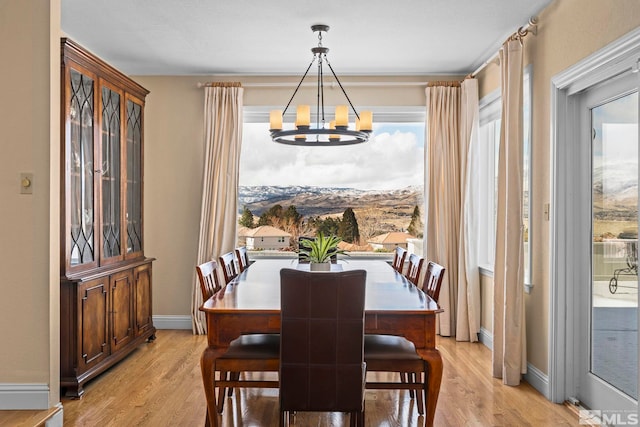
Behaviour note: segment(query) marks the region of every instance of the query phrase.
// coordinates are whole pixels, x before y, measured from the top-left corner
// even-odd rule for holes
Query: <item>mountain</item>
[[[608,164],[594,168],[593,175],[594,182],[592,192],[594,216],[596,220],[622,221],[637,221],[638,193],[638,167],[637,162],[618,162],[614,164]]]
[[[295,206],[299,213],[306,217],[313,216],[319,216],[342,213],[349,206],[355,210],[372,208],[379,209],[402,216],[406,215],[407,211],[410,218],[414,206],[422,204],[422,187],[411,187],[394,190],[361,190],[350,188],[299,186],[278,187],[274,186],[239,186],[239,207],[240,213],[246,206],[255,216],[259,216],[265,211],[277,203],[285,208],[291,205]]]

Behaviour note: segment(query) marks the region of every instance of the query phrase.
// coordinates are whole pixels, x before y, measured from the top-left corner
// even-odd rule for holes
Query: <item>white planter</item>
[[[310,263],[310,271],[331,271],[331,264],[327,262],[325,263],[312,263],[314,262]]]

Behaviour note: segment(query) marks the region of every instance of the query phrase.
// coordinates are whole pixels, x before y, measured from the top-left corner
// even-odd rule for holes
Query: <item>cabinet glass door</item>
[[[126,223],[127,225],[127,254],[133,254],[142,252],[143,248],[142,231],[142,119],[142,105],[127,98],[126,107],[127,126],[126,133],[127,157]]]
[[[94,92],[95,80],[71,68],[69,76],[70,80],[69,107],[69,142],[68,149],[69,181],[68,185],[69,191],[68,219],[69,223],[68,250],[69,265],[74,266],[95,262],[95,238],[94,227],[95,223],[94,202]]]
[[[101,187],[102,209],[101,225],[102,231],[102,247],[101,258],[105,259],[118,257],[122,254],[121,247],[121,163],[121,122],[120,109],[121,95],[107,87],[102,87],[101,95],[102,103],[101,150]]]

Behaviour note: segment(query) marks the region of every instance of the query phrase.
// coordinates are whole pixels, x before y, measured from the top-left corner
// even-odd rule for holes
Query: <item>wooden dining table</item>
[[[218,423],[214,385],[215,360],[227,350],[231,341],[243,334],[280,332],[280,269],[285,268],[309,269],[309,264],[299,264],[297,259],[265,259],[258,260],[202,305],[200,309],[206,316],[208,344],[201,357],[201,368],[207,404],[207,422],[215,427]],[[365,309],[365,333],[386,334],[402,336],[413,342],[418,353],[428,365],[428,381],[426,393],[426,426],[432,426],[442,377],[442,358],[436,346],[436,314],[442,311],[436,302],[397,272],[386,261],[347,259],[332,265],[332,270],[347,270],[362,269],[367,270]]]

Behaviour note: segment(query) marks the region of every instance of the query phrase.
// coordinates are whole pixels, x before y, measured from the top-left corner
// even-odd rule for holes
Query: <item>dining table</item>
[[[201,357],[201,371],[207,403],[207,424],[218,426],[218,417],[214,385],[215,359],[224,354],[233,340],[244,334],[280,332],[280,269],[287,268],[309,270],[309,264],[299,263],[297,259],[259,259],[199,307],[205,313],[207,329],[207,345]],[[425,425],[432,426],[434,418],[442,376],[442,358],[436,346],[436,316],[442,310],[434,300],[413,284],[402,274],[396,271],[386,261],[378,260],[344,258],[331,265],[332,272],[362,269],[367,271],[365,303],[365,333],[402,336],[414,343],[417,352],[428,365],[427,388],[425,392]],[[316,274],[331,274],[324,271]]]

